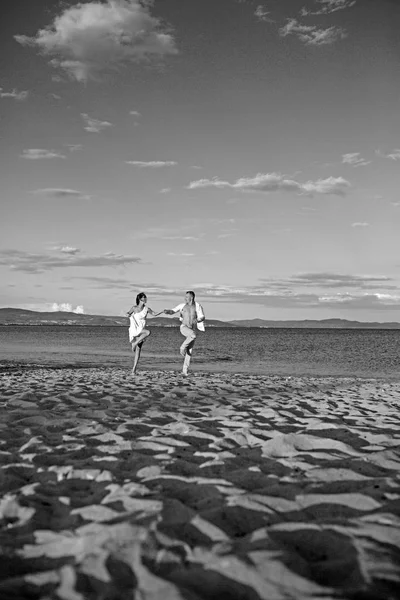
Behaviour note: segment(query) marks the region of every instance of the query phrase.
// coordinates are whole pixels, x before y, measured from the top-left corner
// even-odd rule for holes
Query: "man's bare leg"
[[[185,325],[181,325],[180,329],[181,333],[185,338],[185,339],[180,348],[180,354],[184,357],[186,356],[187,350],[196,339],[196,334],[193,329],[192,329]]]
[[[182,372],[186,377],[188,375],[188,371],[190,364],[193,351],[194,344],[196,339],[192,339],[189,345],[187,346],[186,351],[184,356],[184,360]]]
[[[187,349],[192,339],[193,338],[189,337],[185,339],[180,348],[180,352],[181,356],[185,357],[187,353]]]

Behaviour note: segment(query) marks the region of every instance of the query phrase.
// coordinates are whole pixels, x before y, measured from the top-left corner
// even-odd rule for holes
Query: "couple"
[[[205,331],[205,318],[202,306],[195,299],[195,294],[192,290],[185,293],[185,303],[178,304],[174,309],[169,309],[156,313],[147,306],[147,296],[143,292],[137,295],[136,300],[136,304],[127,313],[130,319],[129,338],[132,348],[135,353],[132,375],[135,375],[143,343],[146,338],[150,335],[150,331],[145,328],[147,313],[155,317],[161,314],[173,315],[179,312],[181,321],[180,332],[185,338],[180,348],[180,352],[184,359],[183,368],[182,373],[187,376],[196,336],[195,328],[197,327],[200,331]]]

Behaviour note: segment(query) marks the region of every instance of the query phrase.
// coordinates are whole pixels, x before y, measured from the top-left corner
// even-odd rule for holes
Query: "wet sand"
[[[173,371],[143,371],[133,380],[124,369],[17,369],[0,374],[0,600],[129,600],[267,599],[346,598],[354,600],[396,599],[400,585],[400,382],[367,379],[294,377],[194,372],[188,379]]]

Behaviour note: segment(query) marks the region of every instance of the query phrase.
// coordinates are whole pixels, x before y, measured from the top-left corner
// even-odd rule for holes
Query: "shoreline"
[[[295,372],[289,368],[285,370],[271,371],[262,370],[260,366],[253,367],[249,365],[244,366],[239,363],[228,364],[224,360],[219,364],[194,361],[189,372],[189,378],[194,376],[219,375],[231,375],[268,378],[297,379],[315,379],[375,381],[400,382],[400,374],[377,374],[369,375],[362,373],[339,373],[310,371],[304,372]],[[86,370],[95,369],[99,371],[108,371],[116,369],[128,375],[131,369],[130,361],[125,367],[120,364],[101,364],[93,362],[80,362],[68,363],[64,362],[36,363],[11,359],[0,359],[0,377],[2,373],[20,371],[27,372],[46,369],[50,371],[61,370]],[[173,359],[168,362],[159,361],[152,365],[150,359],[142,358],[138,374],[157,372],[168,374],[181,374],[182,364],[180,359]]]

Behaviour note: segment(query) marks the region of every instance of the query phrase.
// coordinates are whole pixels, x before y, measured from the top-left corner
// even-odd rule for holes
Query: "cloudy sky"
[[[2,219],[0,225],[0,305],[39,310],[69,308],[89,313],[116,314],[127,311],[138,291],[147,291],[150,306],[157,310],[175,305],[187,289],[194,289],[209,318],[320,319],[334,317],[362,320],[400,320],[400,214],[399,177],[400,155],[399,2],[392,0],[117,0],[85,2],[42,0],[14,0],[2,18],[0,64],[0,154]]]

